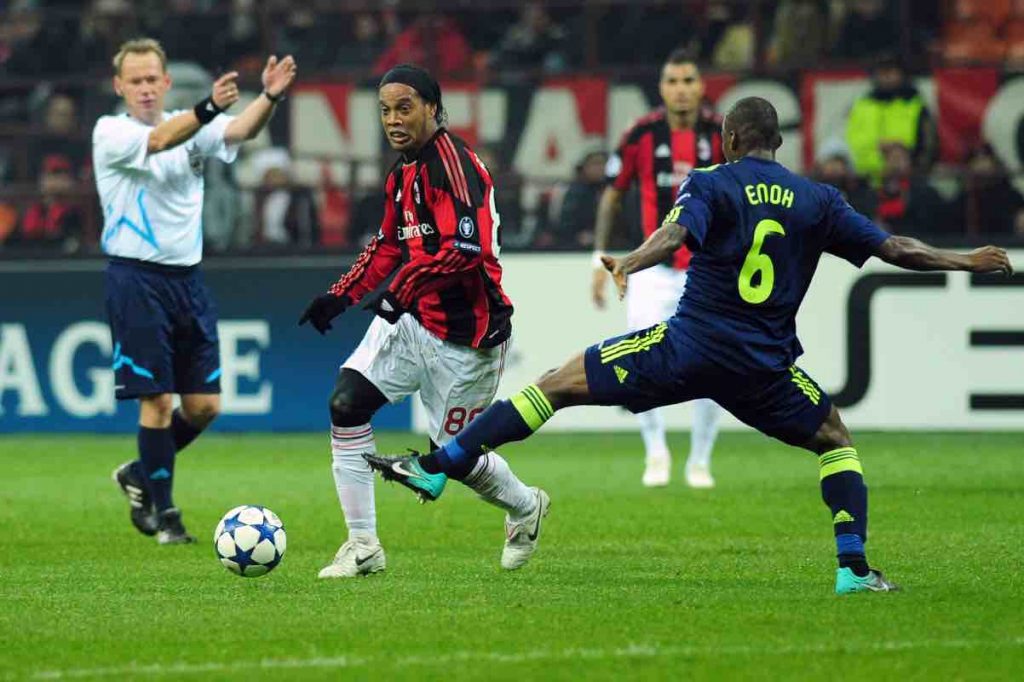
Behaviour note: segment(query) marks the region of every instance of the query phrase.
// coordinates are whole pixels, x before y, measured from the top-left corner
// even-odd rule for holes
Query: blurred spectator
[[[329,69],[337,65],[335,54],[341,45],[348,42],[348,38],[339,41],[339,36],[343,35],[342,15],[335,12],[318,13],[309,6],[296,5],[285,14],[283,24],[275,29],[275,39],[276,51],[280,54],[291,54],[299,65],[311,72]],[[349,23],[351,15],[344,15],[345,23]],[[350,65],[340,64],[346,67]]]
[[[319,228],[316,203],[311,189],[294,184],[291,169],[291,160],[287,150],[280,148],[263,149],[254,156],[253,163],[261,180],[256,192],[256,216],[258,241],[266,244],[311,247],[319,244]]]
[[[876,193],[863,178],[859,177],[854,171],[848,147],[841,140],[833,139],[824,143],[816,154],[814,177],[816,181],[828,184],[838,189],[849,204],[857,211],[869,217],[874,217],[877,209],[878,198]]]
[[[892,233],[933,233],[947,231],[948,224],[945,220],[946,214],[943,200],[924,178],[913,173],[910,150],[900,143],[892,142],[883,145],[882,150],[884,163],[881,186],[878,193],[877,221]]]
[[[319,215],[320,237],[319,241],[323,246],[345,248],[353,245],[351,232],[353,217],[352,201],[347,189],[335,180],[331,162],[324,160],[321,164],[319,191],[321,199]],[[349,172],[354,173],[354,167],[350,165]],[[373,228],[379,227],[379,220]]]
[[[371,12],[361,12],[354,15],[350,23],[351,36],[346,40],[337,41],[333,57],[333,62],[328,66],[343,69],[364,69],[369,70],[379,57],[382,51],[382,47],[386,39],[384,32],[385,28],[381,17]]]
[[[90,164],[90,145],[80,126],[77,101],[69,92],[55,91],[46,100],[38,116],[33,117],[42,123],[42,131],[39,138],[35,141],[35,147],[30,155],[30,178],[37,178],[42,171],[41,164],[45,155],[58,153],[69,159],[72,173],[79,179],[85,179],[83,175]]]
[[[630,3],[624,6],[610,6],[601,18],[599,50],[601,63],[643,65],[660,64],[670,52],[678,48],[684,48],[695,53],[699,46],[695,28],[696,22],[687,20],[685,9],[678,0],[659,0],[653,3]]]
[[[892,10],[899,4],[880,0],[851,0],[848,11],[842,20],[838,38],[833,50],[833,56],[853,60],[867,60],[891,53],[899,47],[900,31],[899,21]]]
[[[68,50],[74,25],[67,18],[60,16],[47,17],[41,10],[38,0],[20,0],[10,3],[0,25],[0,73],[18,76],[56,75],[66,71],[69,67]]]
[[[953,202],[951,213],[958,230],[965,228],[970,234],[1013,234],[1024,235],[1024,199],[1010,181],[1006,169],[990,145],[984,144],[971,151],[966,161],[966,172],[963,189]]]
[[[901,65],[895,59],[885,59],[874,69],[872,90],[856,100],[850,112],[846,130],[846,138],[851,150],[856,171],[877,183],[881,175],[883,164],[881,145],[890,142],[900,143],[912,151],[913,166],[917,172],[927,172],[935,157],[937,142],[935,126],[923,98],[911,82]]]
[[[21,219],[20,229],[9,236],[5,244],[59,247],[64,252],[76,251],[79,245],[82,231],[82,212],[70,196],[76,189],[76,181],[72,173],[71,161],[66,157],[58,154],[49,154],[44,159],[38,186],[40,195],[38,200],[27,208]]]
[[[522,199],[523,180],[518,174],[504,163],[498,150],[492,146],[482,144],[477,146],[476,150],[478,157],[487,169],[491,176],[494,188],[495,207],[499,215],[503,233],[508,234],[520,234],[523,228]]]
[[[547,11],[541,3],[535,1],[526,3],[523,7],[518,22],[510,27],[505,34],[492,57],[493,67],[497,69],[540,69],[548,73],[557,73],[565,70],[569,64],[565,51],[566,33],[562,28],[554,23]]]
[[[228,24],[228,29],[215,54],[219,67],[218,71],[226,71],[230,69],[258,72],[263,68],[266,58],[263,48],[263,43],[256,0],[232,0]]]
[[[587,153],[577,166],[575,177],[566,190],[562,199],[557,220],[538,236],[534,244],[540,247],[591,248],[593,244],[593,231],[595,226],[598,203],[606,182],[605,171],[608,156],[603,150]]]
[[[407,28],[397,35],[390,46],[378,59],[374,66],[375,73],[379,75],[401,63],[414,63],[428,69],[439,80],[464,74],[471,66],[471,51],[468,43],[456,22],[447,16],[440,14],[428,14],[419,17]]]
[[[215,251],[224,251],[235,245],[234,241],[242,237],[237,229],[244,201],[240,201],[239,190],[235,177],[233,164],[226,163],[216,158],[208,158],[205,163],[204,177],[203,222],[203,233],[204,245]]]
[[[206,5],[198,0],[168,0],[159,16],[159,24],[149,27],[149,31],[158,36],[167,54],[173,59],[185,59],[200,64],[206,69],[222,69],[225,64],[219,63],[214,51],[224,30],[224,22],[223,15],[209,16],[202,14]]]
[[[93,0],[81,19],[79,36],[76,44],[65,50],[71,50],[74,54],[71,67],[79,71],[100,71],[109,72],[111,68],[111,60],[121,44],[139,32],[132,5],[128,0]]]
[[[721,2],[716,0],[710,3],[707,12],[709,27],[701,53],[709,55],[713,66],[724,69],[748,69],[753,66],[756,43],[753,25],[749,18],[752,11],[747,5],[739,3]]]
[[[816,62],[826,52],[828,32],[828,6],[824,0],[782,0],[777,8],[773,22],[774,30],[769,49],[769,60],[772,64],[783,67],[805,67]]]

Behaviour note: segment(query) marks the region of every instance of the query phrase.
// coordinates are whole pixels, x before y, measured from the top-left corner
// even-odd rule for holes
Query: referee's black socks
[[[172,495],[172,484],[176,449],[172,428],[151,428],[140,426],[138,434],[138,451],[147,486],[152,496],[157,513],[173,506]]]
[[[179,452],[189,445],[202,431],[191,424],[184,415],[180,407],[172,412],[172,418],[171,429],[176,452]]]

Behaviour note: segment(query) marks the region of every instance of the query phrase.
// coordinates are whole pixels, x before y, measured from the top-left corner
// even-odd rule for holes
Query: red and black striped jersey
[[[412,314],[428,331],[446,341],[476,348],[491,348],[510,337],[513,306],[501,286],[502,270],[497,257],[500,249],[500,220],[495,208],[492,179],[474,152],[460,139],[441,127],[412,160],[400,160],[387,176],[385,215],[380,229],[346,274],[329,289],[335,295],[347,297],[353,305],[397,271],[387,289],[404,309]]]
[[[640,118],[624,133],[619,146],[609,159],[606,172],[609,182],[617,189],[626,191],[635,179],[639,188],[641,207],[641,225],[646,238],[660,226],[663,218],[673,206],[679,186],[693,168],[710,166],[722,162],[724,158],[721,147],[721,118],[702,107],[694,129],[671,130],[664,108],[660,108]],[[673,257],[672,266],[685,270],[690,260],[690,251],[684,245]]]

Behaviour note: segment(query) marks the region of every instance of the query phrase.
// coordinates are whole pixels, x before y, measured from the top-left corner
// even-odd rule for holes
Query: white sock
[[[355,427],[331,427],[332,470],[338,496],[349,532],[349,540],[360,538],[373,542],[377,541],[375,502],[373,472],[360,454],[376,452],[372,426],[367,424]]]
[[[709,469],[711,454],[717,435],[722,410],[715,402],[709,399],[700,399],[693,401],[693,423],[691,433],[691,445],[687,465]]]
[[[669,457],[669,451],[666,440],[664,418],[661,410],[657,408],[636,415],[640,424],[641,435],[644,443],[646,455],[648,459],[652,458]]]
[[[534,511],[536,499],[532,490],[527,486],[513,473],[508,464],[498,453],[492,451],[479,458],[472,472],[462,482],[473,490],[485,501],[506,511],[513,520],[521,519]]]

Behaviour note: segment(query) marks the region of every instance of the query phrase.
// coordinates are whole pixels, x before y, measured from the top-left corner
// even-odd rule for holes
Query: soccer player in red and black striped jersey
[[[389,143],[401,156],[387,176],[385,216],[379,231],[345,275],[309,304],[299,323],[309,322],[322,334],[331,328],[331,320],[362,300],[394,274],[392,280],[370,306],[378,313],[359,346],[342,366],[331,399],[333,474],[350,535],[331,563],[320,572],[320,578],[352,577],[384,570],[385,556],[377,535],[372,473],[361,454],[375,452],[371,416],[387,402],[398,402],[418,390],[427,413],[432,444],[445,444],[494,400],[511,337],[512,304],[501,287],[500,228],[490,173],[466,143],[446,130],[440,86],[424,69],[402,64],[386,73],[379,86],[380,117]],[[523,566],[535,550],[540,522],[549,507],[546,492],[525,486],[497,453],[490,452],[463,482],[490,503],[506,511],[506,541],[501,565],[508,570]],[[423,474],[430,479],[428,500],[441,495],[447,478]]]
[[[645,239],[655,232],[675,201],[677,189],[693,170],[713,166],[723,161],[721,142],[721,119],[703,103],[704,87],[698,67],[681,49],[668,56],[662,68],[659,86],[663,106],[640,118],[625,132],[617,149],[609,159],[606,171],[609,182],[600,200],[595,229],[595,249],[592,294],[596,306],[603,309],[608,275],[601,262],[627,189],[635,182],[640,194],[641,223]],[[672,316],[685,286],[690,253],[684,245],[666,263],[635,274],[631,279],[626,302],[629,331],[644,329]],[[693,487],[709,488],[715,485],[710,473],[710,456],[717,433],[721,410],[712,400],[694,400],[690,451],[685,470],[687,483]],[[669,483],[671,459],[665,436],[665,424],[660,409],[637,414],[647,457],[642,481],[645,486],[663,486]]]

